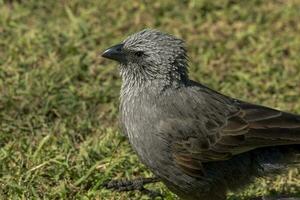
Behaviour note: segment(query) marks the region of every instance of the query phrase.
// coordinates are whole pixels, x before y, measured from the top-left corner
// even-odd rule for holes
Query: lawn
[[[139,192],[117,193],[101,188],[102,183],[111,178],[128,178],[151,175],[146,167],[142,165],[119,130],[117,117],[120,85],[117,63],[99,57],[100,53],[106,48],[124,39],[129,35],[144,28],[156,28],[178,36],[186,41],[190,60],[190,75],[193,79],[201,82],[225,94],[248,101],[300,114],[300,0],[294,0],[233,0],[155,1],[81,0],[40,1],[36,0],[0,0],[0,199],[148,199]],[[242,199],[251,196],[280,192],[300,194],[300,172],[294,168],[282,175],[266,179],[261,178],[238,194],[231,194],[231,199]],[[152,184],[148,188],[162,192],[167,199],[177,199],[161,184]]]

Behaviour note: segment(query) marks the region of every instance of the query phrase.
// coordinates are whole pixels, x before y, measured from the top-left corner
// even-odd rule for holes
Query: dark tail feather
[[[239,105],[241,108],[244,115],[243,118],[248,124],[249,131],[245,134],[246,140],[249,145],[268,146],[286,145],[299,144],[300,147],[300,116],[294,114],[283,112],[273,109],[262,106],[251,104],[241,102]]]
[[[250,142],[251,141],[256,143],[257,144],[264,144],[268,146],[278,145],[293,144],[300,144],[300,128],[266,128],[262,129],[250,129],[246,135],[246,140]]]

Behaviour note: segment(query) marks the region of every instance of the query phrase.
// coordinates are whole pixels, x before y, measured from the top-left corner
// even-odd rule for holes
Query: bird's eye
[[[135,55],[138,57],[141,57],[144,53],[142,51],[138,51],[136,53],[135,51]]]

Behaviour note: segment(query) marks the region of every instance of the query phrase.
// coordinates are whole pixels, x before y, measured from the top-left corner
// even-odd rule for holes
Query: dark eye
[[[138,57],[141,57],[144,53],[142,51],[138,51],[136,53],[135,51],[135,55]]]

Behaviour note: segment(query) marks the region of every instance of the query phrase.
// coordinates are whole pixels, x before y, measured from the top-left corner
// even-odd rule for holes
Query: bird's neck
[[[140,95],[145,94],[149,91],[151,90],[152,93],[158,93],[164,89],[165,88],[165,84],[162,81],[153,79],[151,80],[141,79],[137,77],[122,77],[121,96],[120,95],[121,100],[124,99],[129,99],[140,96]]]
[[[167,71],[160,70],[160,73],[153,73],[150,71],[142,70],[141,71],[142,67],[135,67],[130,69],[126,66],[120,65],[120,74],[122,78],[121,99],[123,95],[124,96],[131,96],[135,94],[138,94],[144,91],[150,90],[154,92],[159,93],[167,88],[173,87],[175,88],[185,84],[189,81],[186,68],[182,68],[185,70],[178,70],[178,67],[174,66],[169,66]]]
[[[183,80],[166,77],[152,78],[154,79],[148,78],[146,78],[138,76],[132,76],[132,74],[126,76],[122,75],[121,98],[124,98],[134,96],[138,96],[141,94],[149,92],[153,93],[153,95],[158,95],[162,93],[165,90],[169,88],[177,88],[181,86],[186,84],[188,81],[188,79]]]

